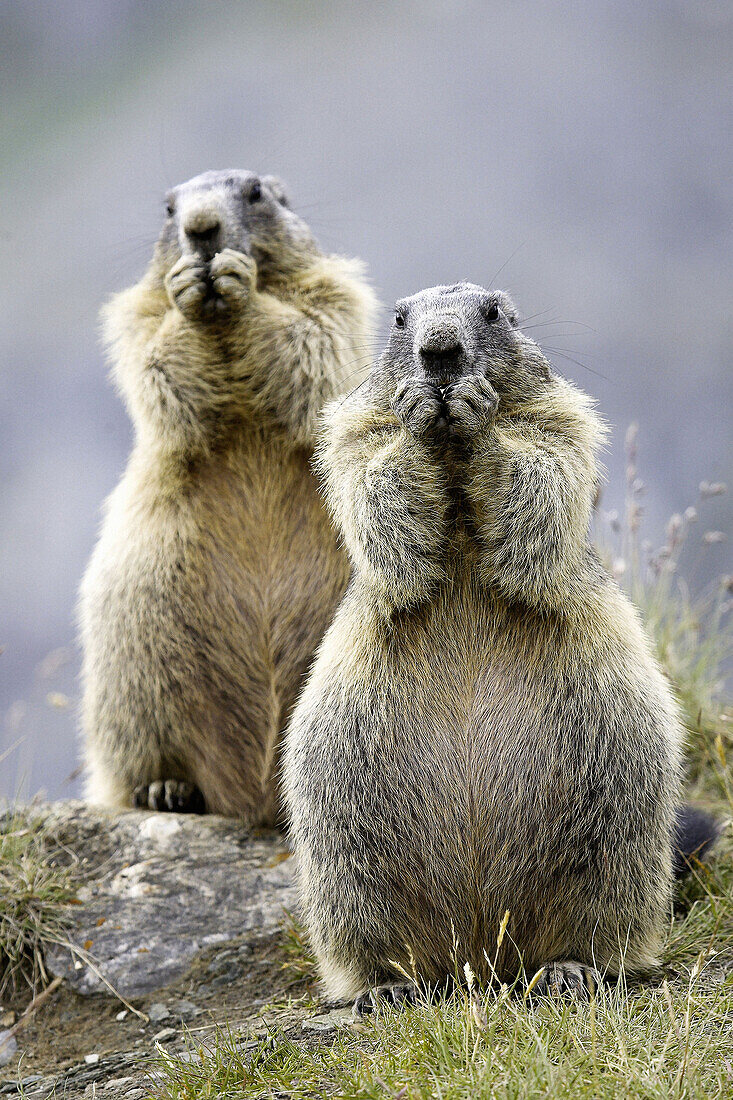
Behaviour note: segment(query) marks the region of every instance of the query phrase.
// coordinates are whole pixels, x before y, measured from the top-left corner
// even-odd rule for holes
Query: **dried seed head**
[[[700,495],[705,499],[715,496],[725,494],[727,490],[727,485],[723,482],[715,482],[711,483],[706,481],[702,481],[699,486]]]
[[[627,525],[630,532],[634,534],[639,530],[641,518],[643,514],[643,510],[639,504],[635,501],[631,501],[628,506],[627,513]]]
[[[683,518],[679,513],[675,513],[670,518],[667,524],[666,531],[667,537],[671,545],[675,545],[678,539],[678,537],[683,527]]]
[[[612,575],[617,581],[625,574],[627,567],[626,561],[622,558],[616,558],[612,563]]]
[[[627,429],[625,437],[625,448],[628,455],[636,455],[636,447],[638,436],[638,424],[632,422]]]
[[[658,578],[663,568],[663,564],[658,555],[650,558],[649,561],[649,566],[656,578],[657,576]]]
[[[475,991],[471,995],[471,1013],[474,1023],[480,1030],[484,1030],[487,1026],[488,1022],[487,1016],[482,1004],[481,1004]]]
[[[47,693],[46,700],[48,706],[58,709],[66,709],[70,706],[70,701],[68,697],[62,693],[58,692]]]
[[[497,938],[497,951],[501,947],[503,940],[509,922],[510,912],[507,908],[504,913],[499,930]]]

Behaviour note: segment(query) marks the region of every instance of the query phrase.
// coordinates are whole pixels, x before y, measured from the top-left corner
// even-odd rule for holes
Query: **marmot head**
[[[172,189],[166,196],[166,219],[157,246],[157,258],[166,271],[184,254],[196,254],[207,262],[226,247],[252,255],[260,268],[274,267],[279,270],[286,270],[315,251],[317,246],[307,226],[290,209],[283,184],[273,176],[260,176],[245,170],[208,171]]]
[[[522,333],[518,326],[517,309],[505,292],[487,290],[470,282],[427,289],[396,303],[394,320],[387,346],[374,369],[374,378],[393,390],[404,377],[415,375],[425,378],[442,389],[461,376],[468,374],[482,374],[489,380],[501,399],[510,404],[530,397],[551,380],[550,367],[537,344]]]

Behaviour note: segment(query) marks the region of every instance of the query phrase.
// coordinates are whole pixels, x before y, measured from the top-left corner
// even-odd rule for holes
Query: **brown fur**
[[[600,565],[588,543],[588,528],[598,476],[596,456],[605,432],[584,394],[552,374],[538,347],[519,330],[508,298],[462,284],[425,292],[397,306],[402,320],[366,386],[329,409],[319,460],[329,502],[354,564],[355,576],[322,645],[286,736],[285,785],[305,916],[329,996],[354,997],[372,986],[401,980],[399,967],[437,983],[467,959],[477,976],[505,980],[555,962],[568,983],[575,980],[573,961],[610,973],[644,971],[657,963],[671,885],[671,828],[678,793],[680,727],[675,706],[634,609]],[[505,909],[511,916],[501,949],[495,943]]]
[[[257,204],[259,221],[239,224],[240,185],[251,186],[251,174],[210,174],[182,187],[150,267],[139,284],[116,296],[104,310],[104,329],[117,383],[133,418],[137,440],[125,474],[106,504],[102,533],[82,585],[80,612],[84,657],[83,723],[86,736],[87,795],[93,801],[125,807],[138,786],[171,779],[195,784],[210,811],[242,816],[252,824],[273,821],[277,811],[274,783],[279,740],[312,657],[350,573],[309,469],[316,421],[324,402],[348,387],[370,335],[374,302],[358,262],[320,254],[303,224],[283,206],[273,180]],[[188,246],[185,232],[214,216],[224,222],[222,249],[207,259]],[[218,310],[214,319],[203,312],[207,301]]]

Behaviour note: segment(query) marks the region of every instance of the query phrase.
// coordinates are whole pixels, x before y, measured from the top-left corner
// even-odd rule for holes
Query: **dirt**
[[[318,1014],[314,983],[292,974],[280,933],[262,938],[243,937],[199,954],[186,976],[168,986],[128,1003],[150,1019],[143,1019],[117,999],[108,994],[81,995],[64,983],[17,1034],[18,1054],[0,1070],[0,1096],[21,1094],[29,1100],[54,1095],[70,1098],[100,1095],[110,1099],[136,1100],[148,1094],[150,1058],[156,1054],[156,1042],[168,1051],[186,1050],[186,1039],[200,1040],[212,1035],[218,1025],[233,1029],[245,1039],[264,1038],[273,1028],[293,1037],[305,1037],[302,1023]],[[11,1006],[19,1016],[25,1006],[20,1000]]]

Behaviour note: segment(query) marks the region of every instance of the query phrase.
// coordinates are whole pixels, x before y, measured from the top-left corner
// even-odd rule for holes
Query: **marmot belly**
[[[379,918],[391,957],[436,978],[467,960],[478,975],[512,980],[519,964],[531,970],[577,939],[579,958],[591,940],[594,914],[576,893],[596,891],[604,906],[604,923],[597,933],[605,948],[648,904],[633,883],[663,875],[669,849],[667,798],[670,765],[661,706],[628,669],[614,668],[613,592],[599,592],[595,615],[602,607],[609,627],[592,648],[584,619],[539,615],[529,629],[528,610],[507,605],[473,575],[452,578],[424,607],[399,614],[399,624],[364,614],[364,592],[349,592],[326,639],[293,724],[292,738],[300,744],[298,715],[310,712],[298,758],[305,786],[298,796],[321,807],[321,821],[308,849],[335,869],[334,889],[338,891],[339,835],[344,829],[365,877],[378,868],[381,896],[388,878],[389,907]],[[509,934],[497,954],[494,943],[506,910],[510,912]],[[631,814],[629,828],[619,827],[619,815]],[[319,718],[309,693],[318,692]]]

